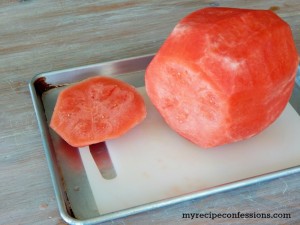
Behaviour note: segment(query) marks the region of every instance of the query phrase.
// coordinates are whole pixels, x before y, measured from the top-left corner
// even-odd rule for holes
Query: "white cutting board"
[[[113,163],[118,177],[111,180],[103,179],[89,151],[81,151],[81,156],[98,209],[101,214],[117,211],[123,209],[196,191],[274,171],[300,165],[300,117],[292,107],[288,104],[281,116],[266,130],[251,139],[210,149],[202,149],[177,134],[167,126],[146,95],[143,87],[139,91],[144,97],[147,108],[147,118],[139,125],[120,138],[106,142]]]

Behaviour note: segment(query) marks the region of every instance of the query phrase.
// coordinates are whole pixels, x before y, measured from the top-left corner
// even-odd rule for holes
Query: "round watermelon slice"
[[[249,138],[259,133],[276,120],[287,104],[293,88],[298,61],[297,52],[289,25],[274,13],[268,10],[256,10],[225,8],[205,8],[192,13],[184,18],[178,23],[147,68],[145,77],[146,89],[151,100],[170,127],[184,137],[204,148],[212,147]]]
[[[68,143],[72,146],[77,147],[83,147],[110,139],[119,137],[138,124],[146,117],[146,108],[142,96],[137,92],[135,88],[122,81],[112,78],[100,76],[96,76],[82,81],[66,88],[59,94],[50,123],[50,127]]]

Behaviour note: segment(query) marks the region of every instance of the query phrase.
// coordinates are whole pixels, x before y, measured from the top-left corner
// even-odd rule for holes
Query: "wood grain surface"
[[[138,1],[106,0],[99,1],[43,0],[1,0],[0,5],[0,121],[0,224],[6,225],[15,224],[64,224],[59,214],[36,120],[27,83],[35,74],[46,71],[57,70],[156,52],[179,19],[197,9],[209,6],[221,6],[262,9],[272,9],[280,16],[291,25],[299,53],[300,47],[300,1],[296,0],[277,1],[273,0],[267,1],[210,0],[198,1],[150,1],[142,0]],[[259,183],[247,187],[167,207],[104,223],[109,224],[300,224],[300,174],[295,174],[266,182]],[[206,213],[204,212],[223,213],[251,212],[262,213],[290,213],[291,218],[287,219],[186,219],[182,218],[182,213]]]

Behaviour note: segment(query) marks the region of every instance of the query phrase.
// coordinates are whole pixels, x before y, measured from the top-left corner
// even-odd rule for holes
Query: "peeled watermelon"
[[[293,88],[298,62],[297,52],[289,25],[274,13],[268,10],[255,10],[228,8],[205,8],[194,12],[184,18],[178,23],[147,68],[145,76],[146,90],[152,102],[170,127],[184,137],[202,147],[207,148],[234,142],[249,138],[259,133],[266,128],[279,117],[287,104]]]
[[[95,76],[72,85],[61,91],[58,97],[50,123],[50,127],[71,146],[76,147],[82,147],[119,137],[127,132],[142,121],[146,116],[146,109],[144,101],[142,97],[134,87],[120,80],[108,77],[100,76]]]

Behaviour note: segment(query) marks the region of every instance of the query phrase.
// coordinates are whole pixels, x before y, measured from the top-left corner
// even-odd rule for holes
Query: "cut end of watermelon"
[[[72,146],[77,147],[82,147],[119,137],[138,124],[146,117],[146,108],[142,96],[137,92],[135,88],[124,82],[110,77],[97,76],[87,79],[76,84],[72,85],[61,92],[58,97],[50,123],[50,127],[68,143]]]
[[[252,137],[262,131],[277,119],[287,104],[293,88],[298,62],[298,56],[289,25],[270,10],[256,10],[225,8],[205,8],[192,13],[181,20],[176,26],[147,68],[145,78],[146,90],[152,102],[172,129],[201,147],[207,148],[234,142]]]

